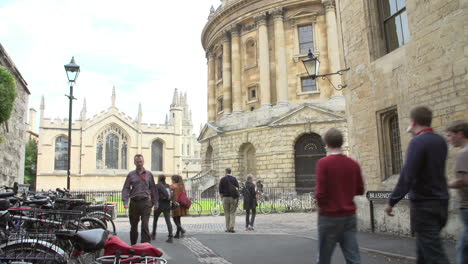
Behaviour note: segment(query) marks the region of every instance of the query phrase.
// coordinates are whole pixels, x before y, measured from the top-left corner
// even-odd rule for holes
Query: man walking
[[[339,243],[347,263],[351,264],[356,264],[361,263],[358,243],[356,239],[357,224],[356,211],[356,206],[353,201],[354,196],[364,194],[364,184],[360,167],[357,162],[344,155],[341,148],[343,143],[343,138],[342,134],[338,129],[332,128],[325,133],[324,140],[328,150],[328,156],[319,160],[316,165],[317,181],[315,197],[317,201],[319,209],[318,227],[319,237],[318,245],[319,249],[318,264],[329,264],[336,244]]]
[[[150,242],[151,240],[148,224],[153,203],[156,208],[158,207],[155,183],[152,173],[144,169],[144,158],[140,153],[134,156],[134,163],[137,168],[128,174],[122,190],[122,196],[125,209],[129,208],[129,218],[131,227],[130,232],[130,239],[132,245],[136,244],[138,239],[138,224],[141,218],[141,243]]]
[[[223,204],[225,215],[226,228],[225,232],[235,233],[234,227],[235,225],[235,213],[237,208],[238,202],[239,194],[238,190],[239,186],[237,179],[231,175],[231,169],[226,167],[225,172],[225,176],[221,178],[219,185],[219,192],[223,200]]]
[[[393,207],[409,192],[409,196],[411,208],[412,222],[416,235],[417,253],[417,264],[444,263],[449,263],[448,259],[443,248],[440,233],[447,221],[448,213],[448,204],[449,196],[445,174],[445,166],[447,154],[447,144],[443,137],[433,132],[431,127],[432,117],[432,113],[430,109],[424,106],[420,106],[412,109],[410,113],[410,126],[408,130],[414,136],[409,145],[406,155],[406,159],[397,184],[392,193],[385,211],[389,216],[393,216],[392,211]]]
[[[449,188],[453,188],[458,190],[460,201],[459,199],[460,216],[465,229],[458,240],[457,249],[457,263],[462,264],[468,262],[468,121],[455,121],[446,129],[448,140],[453,146],[461,148],[455,163],[455,173],[456,179],[450,182],[448,186]]]

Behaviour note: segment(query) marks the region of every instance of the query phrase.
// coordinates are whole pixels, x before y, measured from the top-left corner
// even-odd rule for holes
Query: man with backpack
[[[239,198],[239,194],[238,187],[239,189],[239,184],[236,178],[231,175],[231,169],[226,167],[225,172],[225,176],[221,178],[219,185],[219,192],[223,200],[223,206],[225,214],[226,229],[225,232],[235,233],[234,227],[235,225],[235,214],[237,207]]]

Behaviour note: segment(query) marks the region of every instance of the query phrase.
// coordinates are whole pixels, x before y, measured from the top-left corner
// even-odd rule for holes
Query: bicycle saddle
[[[0,198],[5,198],[10,197],[15,195],[15,192],[2,192],[4,193],[0,193]]]
[[[63,203],[70,204],[81,205],[88,204],[88,202],[83,199],[79,199],[65,198],[57,198],[55,201],[55,203]]]
[[[67,230],[60,230],[55,232],[56,237],[63,240],[65,239],[69,239],[74,242],[79,249],[88,252],[96,251],[104,248],[105,243],[109,234],[109,230],[99,229],[94,229],[90,230],[79,231]]]
[[[23,205],[45,205],[49,203],[49,200],[47,199],[43,199],[39,200],[25,201],[24,200]]]

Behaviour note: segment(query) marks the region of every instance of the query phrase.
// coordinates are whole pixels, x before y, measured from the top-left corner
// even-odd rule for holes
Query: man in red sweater
[[[356,211],[356,206],[353,200],[354,196],[364,194],[364,184],[359,164],[342,153],[343,135],[338,129],[332,128],[324,135],[324,140],[328,150],[328,156],[319,160],[316,165],[317,181],[315,196],[318,203],[319,211],[318,223],[319,243],[319,249],[318,264],[327,264],[331,262],[331,257],[333,253],[336,243],[339,243],[347,264],[354,264],[361,263],[358,243],[356,239],[357,224]]]

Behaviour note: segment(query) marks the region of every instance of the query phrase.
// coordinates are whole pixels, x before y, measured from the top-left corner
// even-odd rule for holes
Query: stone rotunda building
[[[315,163],[327,154],[321,137],[329,128],[336,127],[348,135],[343,94],[332,87],[341,84],[341,76],[335,75],[328,79],[313,79],[309,77],[302,62],[310,49],[321,62],[321,73],[335,72],[343,67],[334,1],[326,0],[224,0],[216,10],[212,8],[207,22],[202,33],[202,45],[206,52],[208,67],[208,122],[202,130],[198,139],[201,144],[202,173],[192,180],[201,189],[206,189],[214,185],[224,173],[225,167],[230,167],[239,180],[244,181],[248,174],[264,181],[266,187],[286,187],[309,190],[315,186]]]

